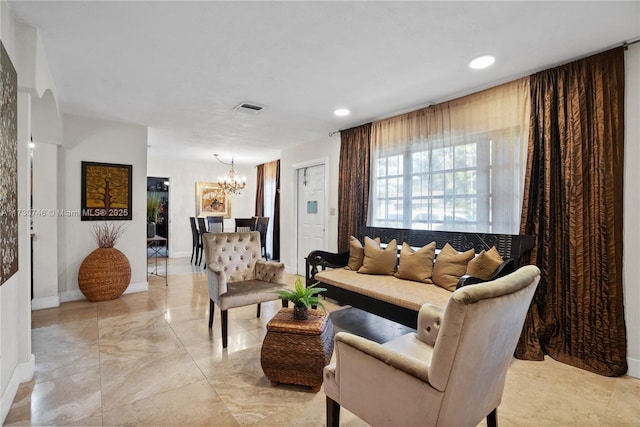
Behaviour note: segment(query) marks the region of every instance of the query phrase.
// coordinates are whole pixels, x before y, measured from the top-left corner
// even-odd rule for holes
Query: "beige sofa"
[[[416,327],[420,307],[427,302],[439,306],[445,306],[454,289],[448,290],[436,285],[396,278],[392,275],[380,275],[362,274],[345,268],[349,261],[349,252],[337,253],[322,251],[312,251],[307,258],[307,285],[320,281],[320,286],[328,289],[322,295],[345,305],[349,305],[375,314],[412,328]],[[493,247],[497,248],[504,261],[491,277],[482,279],[464,275],[458,281],[457,288],[496,279],[514,271],[520,266],[522,256],[532,249],[535,236],[498,234],[398,229],[375,227],[361,227],[360,238],[362,242],[364,236],[379,237],[383,244],[395,240],[399,247],[404,241],[413,247],[421,247],[436,241],[436,253],[448,243],[460,252],[472,249],[477,253]]]

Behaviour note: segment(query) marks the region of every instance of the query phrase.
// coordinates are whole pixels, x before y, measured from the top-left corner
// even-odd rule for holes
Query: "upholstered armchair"
[[[257,304],[257,317],[260,317],[260,303],[279,299],[274,291],[287,287],[284,283],[284,264],[279,262],[261,261],[261,254],[260,233],[256,231],[251,232],[206,233],[202,236],[207,268],[208,283],[210,300],[209,328],[212,328],[214,315],[214,304],[220,308],[222,316],[222,336],[223,348],[227,347],[228,316],[227,310],[238,307]],[[283,306],[287,306],[287,302],[283,300]]]
[[[501,401],[507,370],[512,358],[530,304],[539,280],[539,269],[534,266],[526,266],[495,281],[460,288],[452,294],[444,310],[426,303],[419,312],[417,330],[382,345],[345,332],[338,333],[335,338],[336,362],[324,368],[324,390],[327,397],[327,426],[338,426],[340,406],[344,407],[373,426],[475,426],[486,417],[488,426],[497,426],[497,408]]]

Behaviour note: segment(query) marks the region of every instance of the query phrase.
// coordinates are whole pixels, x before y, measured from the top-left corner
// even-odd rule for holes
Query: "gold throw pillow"
[[[436,242],[434,241],[416,251],[404,241],[402,247],[400,254],[400,260],[397,273],[394,274],[398,278],[432,284],[433,261],[435,252]]]
[[[469,261],[474,258],[475,254],[474,248],[459,254],[448,242],[441,250],[436,259],[434,264],[433,275],[433,281],[436,285],[453,292],[456,288],[458,280],[465,274]]]
[[[364,258],[362,267],[358,271],[359,273],[381,275],[391,275],[395,272],[397,261],[397,244],[395,239],[388,243],[387,247],[384,249],[380,249],[380,244],[372,239],[365,237],[364,240]]]
[[[489,279],[503,262],[503,260],[495,246],[487,251],[484,250],[468,263],[466,274],[475,277],[482,279]]]
[[[364,258],[364,248],[360,241],[354,236],[350,236],[349,249],[350,254],[349,256],[348,265],[344,268],[349,270],[358,271],[362,265]],[[374,240],[379,244],[381,239],[377,236]]]

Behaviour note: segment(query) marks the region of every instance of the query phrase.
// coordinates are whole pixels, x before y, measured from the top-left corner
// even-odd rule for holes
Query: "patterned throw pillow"
[[[436,242],[434,241],[416,251],[404,241],[400,254],[400,261],[398,267],[398,271],[394,275],[398,278],[432,284],[433,261],[435,252]]]

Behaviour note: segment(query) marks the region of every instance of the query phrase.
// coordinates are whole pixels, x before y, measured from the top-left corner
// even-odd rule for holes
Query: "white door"
[[[327,216],[327,209],[325,197],[325,164],[297,169],[297,236],[298,241],[297,260],[297,271],[299,275],[305,276],[305,258],[312,250],[324,250],[326,246],[325,214]]]

